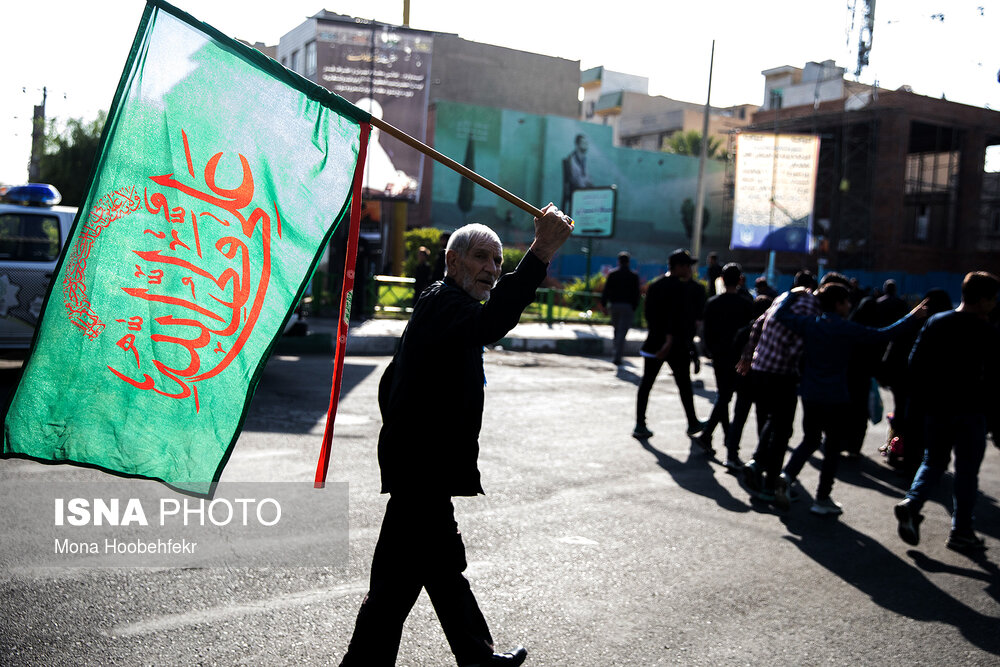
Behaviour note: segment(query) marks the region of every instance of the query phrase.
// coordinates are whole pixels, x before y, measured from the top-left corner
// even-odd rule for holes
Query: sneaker
[[[689,425],[686,432],[688,436],[694,436],[702,432],[707,426],[707,422],[696,422],[695,424]]]
[[[652,437],[653,433],[644,425],[636,425],[632,433],[633,437],[641,439],[646,439]]]
[[[898,533],[901,539],[908,544],[915,546],[919,544],[919,526],[924,517],[912,509],[909,499],[905,499],[894,506],[894,513],[898,523]]]
[[[790,510],[789,486],[787,477],[783,472],[776,481],[774,493],[774,502],[776,507],[783,511]]]
[[[810,508],[810,512],[819,515],[837,515],[842,514],[843,510],[841,505],[829,497],[822,499],[817,499]]]
[[[959,532],[952,530],[946,543],[947,548],[960,552],[969,552],[982,551],[987,549],[984,539],[977,536],[971,530],[967,532],[963,531]]]
[[[760,492],[762,488],[762,484],[761,475],[757,468],[757,465],[755,461],[751,459],[742,469],[743,479],[744,483],[751,492],[756,493]]]
[[[711,435],[703,434],[693,438],[697,445],[710,457],[715,457],[715,451],[712,445]]]

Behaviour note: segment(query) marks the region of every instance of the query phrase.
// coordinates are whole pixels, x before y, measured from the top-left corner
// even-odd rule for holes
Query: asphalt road
[[[617,371],[604,359],[490,350],[486,354],[487,394],[480,459],[487,496],[455,500],[468,553],[470,579],[501,651],[521,643],[529,649],[529,665],[1000,665],[1000,451],[990,446],[981,473],[977,522],[991,549],[977,560],[946,550],[949,482],[926,508],[920,547],[908,547],[896,535],[891,508],[903,494],[898,477],[876,454],[886,423],[870,427],[863,458],[844,462],[833,496],[846,507],[841,518],[811,516],[806,498],[784,513],[750,499],[738,481],[683,436],[685,422],[671,377],[665,368],[651,396],[648,425],[655,434],[645,445],[631,437],[639,359]],[[386,497],[379,496],[375,445],[379,422],[375,393],[386,357],[348,357],[329,480],[350,483],[350,556],[328,567],[53,569],[20,562],[0,574],[0,665],[335,665],[345,650],[362,596]],[[271,360],[222,481],[312,481],[324,422],[332,364],[320,356]],[[398,665],[454,665],[430,603],[423,594],[406,623]],[[93,470],[0,460],[0,489],[10,479],[80,480],[108,477]],[[711,367],[700,372],[695,407],[706,418],[714,395]],[[426,423],[414,425],[414,443],[446,427],[441,415],[428,415]],[[808,494],[814,492],[818,471],[815,458],[800,475]],[[752,448],[753,420],[744,437],[744,459]],[[7,388],[17,372],[7,368],[0,375]]]

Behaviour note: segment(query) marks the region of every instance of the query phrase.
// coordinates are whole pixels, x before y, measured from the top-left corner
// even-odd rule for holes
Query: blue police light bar
[[[25,185],[10,187],[4,195],[3,200],[12,204],[31,206],[53,206],[59,204],[62,198],[60,193],[53,185],[33,183]]]

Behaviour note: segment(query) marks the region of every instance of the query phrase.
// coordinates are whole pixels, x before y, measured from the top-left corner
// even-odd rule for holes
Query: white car
[[[10,187],[0,197],[0,355],[17,355],[29,349],[44,299],[77,211],[74,207],[57,206],[62,197],[53,186],[41,183]]]

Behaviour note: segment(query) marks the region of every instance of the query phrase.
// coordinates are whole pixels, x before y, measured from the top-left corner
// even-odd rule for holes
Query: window
[[[952,152],[935,152],[909,153],[906,158],[905,189],[907,194],[928,193],[942,193],[951,192],[956,189],[960,154],[957,150]]]
[[[59,220],[52,215],[10,213],[0,215],[0,259],[15,261],[32,261],[47,262],[57,260],[60,249]]]
[[[290,55],[289,69],[298,73],[299,69],[299,51],[295,49]]]
[[[311,76],[315,74],[317,69],[317,59],[316,42],[313,41],[306,44],[305,51],[305,73],[307,76]]]
[[[770,97],[768,107],[770,109],[781,109],[783,100],[783,89],[772,89],[770,92]]]
[[[930,212],[928,206],[919,207],[917,216],[915,221],[914,234],[914,240],[918,242],[927,242],[929,238],[930,224]]]

